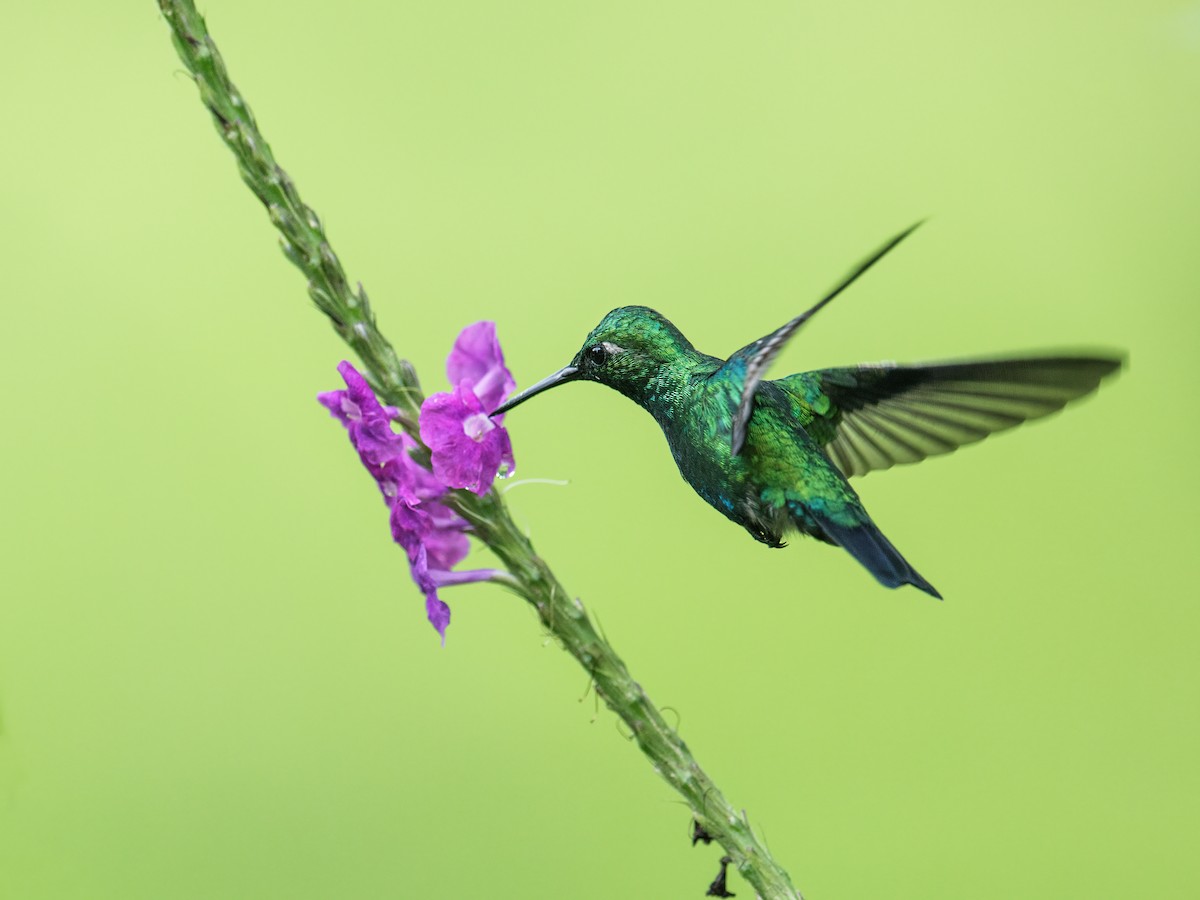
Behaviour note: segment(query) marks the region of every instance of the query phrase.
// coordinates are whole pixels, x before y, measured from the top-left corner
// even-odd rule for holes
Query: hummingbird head
[[[504,413],[537,394],[568,381],[587,380],[606,384],[639,403],[644,398],[647,385],[655,374],[685,354],[694,352],[691,343],[671,322],[654,310],[638,305],[611,310],[591,332],[569,365],[514,396],[497,408],[493,415]]]

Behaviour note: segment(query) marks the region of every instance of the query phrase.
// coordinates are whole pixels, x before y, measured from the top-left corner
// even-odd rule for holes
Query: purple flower
[[[348,361],[342,361],[337,368],[347,385],[347,389],[319,394],[317,399],[348,429],[352,443],[358,452],[363,463],[373,473],[388,462],[400,456],[407,456],[403,442],[407,436],[394,433],[390,425],[399,412],[393,408],[381,406],[364,377]]]
[[[499,569],[481,569],[455,572],[445,568],[437,568],[438,564],[429,545],[421,545],[416,559],[412,561],[412,572],[414,580],[425,594],[427,615],[430,621],[442,636],[444,645],[445,630],[450,620],[450,609],[437,595],[438,588],[453,585],[485,581],[504,574]]]
[[[439,587],[489,579],[501,573],[494,569],[455,572],[450,570],[467,556],[469,523],[439,500],[448,489],[434,474],[414,460],[411,454],[419,445],[409,435],[393,432],[391,423],[399,416],[396,409],[382,406],[361,374],[345,360],[337,367],[348,389],[319,394],[318,400],[345,426],[362,463],[372,475],[388,507],[393,538],[407,553],[414,580],[425,594],[427,616],[444,641],[450,617],[449,607],[436,595]]]
[[[461,332],[447,360],[447,376],[453,386],[453,392],[433,394],[423,402],[420,414],[420,432],[422,439],[430,449],[433,472],[442,483],[451,487],[468,489],[480,495],[486,493],[499,473],[507,477],[515,470],[510,438],[501,424],[502,416],[493,419],[489,415],[515,387],[515,381],[505,365],[493,322],[485,321],[470,325]]]
[[[496,408],[512,392],[517,384],[504,363],[503,354],[496,335],[495,322],[481,321],[468,326],[461,331],[447,360],[447,378],[452,385],[458,385],[465,381],[488,411]]]

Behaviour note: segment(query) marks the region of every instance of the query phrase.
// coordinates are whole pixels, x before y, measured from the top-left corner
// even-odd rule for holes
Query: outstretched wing
[[[732,451],[735,456],[739,454],[745,441],[746,430],[752,411],[754,394],[770,364],[787,342],[805,322],[837,296],[919,226],[922,222],[917,222],[890,240],[857,266],[834,288],[812,307],[770,334],[753,342],[732,355],[714,377],[731,379],[735,384],[740,381],[741,387],[739,404],[733,420],[732,435]]]
[[[774,382],[808,405],[815,414],[807,429],[846,476],[853,476],[950,452],[994,433],[1055,412],[1071,401],[1094,391],[1102,379],[1119,369],[1123,360],[1115,356],[1052,356],[922,365],[877,364],[827,369],[795,375]]]

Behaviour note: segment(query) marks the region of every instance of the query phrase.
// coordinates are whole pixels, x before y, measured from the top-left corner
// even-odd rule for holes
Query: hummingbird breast
[[[673,380],[671,384],[649,385],[646,407],[660,424],[681,475],[705,501],[725,516],[745,528],[755,539],[774,547],[783,546],[782,535],[791,522],[785,506],[765,503],[755,474],[756,454],[751,441],[737,457],[732,454],[732,424],[740,393],[737,388],[724,379],[715,379],[703,369]]]

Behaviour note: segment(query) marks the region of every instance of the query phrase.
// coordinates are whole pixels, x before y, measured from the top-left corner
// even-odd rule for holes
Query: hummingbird
[[[859,264],[811,308],[724,359],[700,353],[670,320],[647,306],[627,306],[611,310],[591,332],[568,365],[505,401],[491,415],[498,415],[551,388],[573,381],[593,381],[612,387],[650,413],[661,428],[680,473],[702,499],[768,547],[782,547],[784,534],[794,531],[843,548],[887,588],[911,585],[940,600],[941,595],[900,553],[872,520],[848,479],[949,452],[1029,420],[1040,418],[1091,392],[1124,363],[1118,354],[1063,354],[912,364],[882,362],[804,372],[773,380],[763,378],[772,361],[803,325],[916,229],[920,221],[891,239]]]

